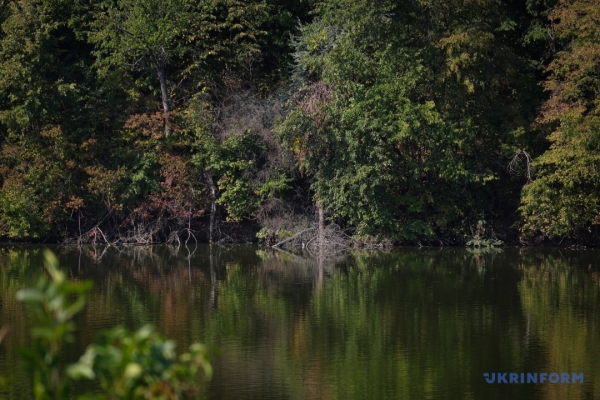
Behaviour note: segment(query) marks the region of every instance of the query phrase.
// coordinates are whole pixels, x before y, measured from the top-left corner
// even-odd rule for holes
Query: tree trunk
[[[325,226],[324,217],[324,210],[320,201],[317,203],[318,211],[318,235],[319,247],[323,247],[324,245],[324,230]]]
[[[212,243],[216,238],[216,231],[218,228],[218,214],[217,201],[219,193],[217,188],[212,177],[209,173],[205,171],[204,174],[206,181],[210,191],[211,199],[211,211],[210,215],[209,238],[209,242]]]
[[[170,115],[170,104],[168,96],[168,92],[166,80],[165,69],[163,65],[157,68],[158,77],[160,82],[162,105],[163,103],[164,121],[165,119],[164,131],[165,137],[169,137],[171,130],[170,119],[169,121]]]

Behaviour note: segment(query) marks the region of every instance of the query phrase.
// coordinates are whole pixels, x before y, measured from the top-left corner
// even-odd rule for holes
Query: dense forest
[[[318,223],[332,226],[361,243],[431,244],[546,243],[593,245],[600,241],[600,3],[596,0],[0,0],[0,240],[120,243],[263,240],[271,244]]]

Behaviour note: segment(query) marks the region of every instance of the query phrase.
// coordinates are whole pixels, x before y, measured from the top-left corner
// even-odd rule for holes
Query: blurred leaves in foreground
[[[192,344],[188,352],[177,356],[174,342],[154,332],[152,327],[147,325],[134,332],[118,327],[100,334],[76,363],[67,366],[61,359],[64,346],[74,341],[73,331],[77,328],[73,317],[85,308],[88,294],[92,287],[91,281],[77,282],[68,281],[59,267],[57,257],[47,249],[44,254],[46,271],[49,277],[42,275],[34,288],[28,288],[17,291],[17,299],[27,304],[30,313],[32,345],[20,352],[27,362],[27,368],[33,373],[34,385],[34,396],[36,400],[50,399],[54,400],[67,399],[75,381],[85,379],[98,382],[102,391],[80,395],[78,399],[166,399],[199,398],[202,380],[197,379],[200,369],[207,380],[211,377],[212,371],[207,348],[199,343]],[[0,380],[0,385],[7,382]]]

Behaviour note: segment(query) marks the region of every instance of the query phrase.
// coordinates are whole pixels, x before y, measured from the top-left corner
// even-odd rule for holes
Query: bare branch
[[[307,229],[306,229],[296,234],[291,237],[280,242],[272,246],[273,247],[280,247],[280,246],[293,240],[308,232],[316,229],[316,227],[312,227]]]
[[[507,167],[509,174],[514,175],[518,175],[524,173],[527,178],[527,183],[533,182],[534,169],[533,166],[533,159],[527,151],[523,150],[517,150],[513,156]]]

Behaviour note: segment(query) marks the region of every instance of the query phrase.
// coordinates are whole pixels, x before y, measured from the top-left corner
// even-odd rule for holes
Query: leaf
[[[58,336],[58,332],[56,328],[46,327],[35,327],[31,329],[31,333],[32,337],[37,338],[43,338],[48,340],[52,340],[56,337]]]
[[[83,379],[88,379],[90,380],[95,379],[96,375],[91,367],[82,363],[77,363],[71,365],[67,367],[66,372],[69,377],[76,380]]]
[[[17,292],[16,297],[18,301],[27,302],[40,302],[43,300],[43,296],[41,292],[39,290],[30,288],[28,289],[22,289]]]
[[[124,378],[128,380],[133,380],[138,378],[142,374],[143,370],[140,364],[133,362],[132,362],[128,364],[127,365],[124,372]]]
[[[45,249],[44,252],[45,265],[53,281],[58,285],[64,284],[66,278],[64,273],[59,270],[59,264],[58,260],[52,251]]]
[[[152,333],[153,333],[154,329],[151,325],[147,324],[140,328],[135,334],[135,335],[138,340],[144,340],[149,338]]]

